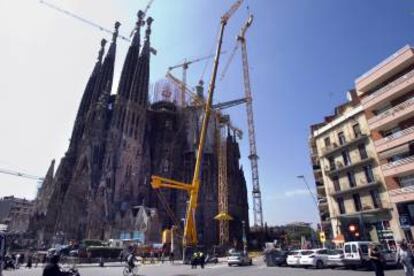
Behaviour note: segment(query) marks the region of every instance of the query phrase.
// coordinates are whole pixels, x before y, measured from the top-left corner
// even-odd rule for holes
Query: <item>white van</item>
[[[350,268],[363,267],[370,267],[370,264],[368,254],[368,246],[375,243],[368,241],[354,241],[352,242],[346,242],[344,245],[344,262],[345,266]],[[383,257],[384,265],[394,267],[398,265],[397,261],[396,252],[387,250],[383,248],[384,247],[376,243],[379,247]]]
[[[369,261],[368,254],[368,245],[373,243],[369,241],[354,241],[352,242],[345,242],[343,247],[344,251],[344,263],[346,267],[353,268],[367,266]]]

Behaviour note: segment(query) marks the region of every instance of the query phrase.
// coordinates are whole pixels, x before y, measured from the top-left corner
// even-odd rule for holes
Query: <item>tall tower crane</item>
[[[172,70],[178,68],[182,68],[182,78],[180,87],[181,89],[180,102],[181,100],[181,106],[185,107],[185,98],[187,79],[187,71],[189,67],[189,65],[205,60],[209,59],[214,57],[214,55],[210,55],[208,56],[207,56],[190,60],[185,59],[184,62],[170,67],[168,69],[168,73]]]
[[[241,29],[239,34],[237,37],[237,42],[241,44],[241,49],[243,69],[244,86],[245,92],[245,96],[247,100],[246,106],[248,126],[248,132],[250,149],[250,153],[249,157],[251,164],[253,190],[252,188],[253,201],[254,227],[263,227],[263,216],[261,194],[259,179],[258,162],[259,158],[257,154],[254,119],[253,111],[251,86],[250,79],[248,58],[247,51],[245,34],[248,29],[251,25],[253,21],[253,15],[250,15],[244,25]]]
[[[195,246],[198,242],[195,217],[198,203],[198,195],[200,187],[200,176],[202,160],[208,125],[211,113],[211,109],[215,87],[216,80],[221,51],[223,40],[225,26],[230,18],[240,6],[244,0],[239,0],[233,4],[229,11],[224,14],[221,18],[221,24],[214,61],[213,69],[208,91],[208,95],[205,107],[205,113],[202,124],[193,177],[191,184],[181,182],[153,175],[151,184],[154,189],[162,188],[172,188],[187,191],[189,195],[189,200],[186,215],[183,239],[184,248],[190,246]]]

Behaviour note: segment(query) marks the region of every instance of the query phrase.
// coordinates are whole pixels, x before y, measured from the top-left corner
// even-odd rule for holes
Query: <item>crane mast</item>
[[[262,206],[260,186],[259,180],[258,161],[259,158],[257,154],[254,119],[253,111],[252,98],[248,59],[246,43],[245,34],[247,30],[253,22],[253,17],[251,14],[242,28],[237,38],[241,45],[244,84],[245,94],[245,98],[247,99],[246,106],[248,126],[248,132],[250,149],[250,153],[249,157],[251,165],[252,175],[252,183],[253,187],[252,191],[253,201],[254,227],[263,227],[263,219]]]

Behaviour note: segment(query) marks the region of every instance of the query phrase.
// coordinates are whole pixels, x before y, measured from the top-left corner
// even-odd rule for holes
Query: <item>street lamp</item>
[[[319,213],[319,208],[317,199],[315,195],[310,188],[306,179],[304,175],[298,175],[297,178],[302,179],[314,202],[318,213]],[[322,220],[320,216],[318,216],[318,218],[320,222],[320,229],[323,233],[324,232],[323,229]],[[323,240],[322,243],[323,248],[325,248],[325,243]]]
[[[312,192],[304,175],[300,175],[298,176],[297,177],[297,178],[302,179],[304,182],[314,202],[316,207],[318,208],[318,203],[316,197],[313,192]]]

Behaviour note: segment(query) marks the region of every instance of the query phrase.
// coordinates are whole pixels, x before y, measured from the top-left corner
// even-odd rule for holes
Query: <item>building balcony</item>
[[[359,96],[360,96],[367,92],[388,79],[389,78],[414,63],[414,52],[412,48],[408,45],[399,50],[376,66],[364,74],[360,77],[356,79],[355,84],[356,89]]]
[[[369,127],[373,130],[385,129],[394,123],[399,122],[413,116],[414,108],[414,97],[408,100],[401,103],[372,118],[368,120]]]
[[[382,169],[384,176],[385,177],[392,176],[405,175],[414,172],[414,156],[410,156],[406,158],[405,158],[392,162],[382,165]]]
[[[414,201],[414,185],[412,186],[402,187],[402,188],[390,190],[389,193],[390,201],[393,203],[398,203],[410,201]]]
[[[353,138],[351,140],[347,141],[341,145],[334,143],[329,146],[322,148],[322,155],[323,157],[332,155],[341,150],[348,147],[353,145],[368,138],[368,135],[366,134],[361,133]]]
[[[381,88],[373,93],[363,98],[362,98],[361,102],[365,110],[369,110],[380,104],[384,101],[389,101],[399,97],[408,91],[412,90],[414,87],[414,70],[409,71],[409,72],[390,83]]]
[[[409,128],[408,128],[395,133],[389,136],[383,138],[374,142],[377,152],[382,152],[396,147],[407,143],[414,140],[414,126]]]
[[[363,210],[355,212],[351,212],[343,214],[338,215],[337,218],[346,219],[361,219],[365,222],[371,223],[375,223],[384,220],[389,220],[391,217],[391,213],[390,215],[391,208],[385,208],[383,207],[375,208],[371,206],[365,206]]]
[[[335,175],[338,175],[353,169],[357,167],[366,165],[372,163],[374,160],[374,158],[369,156],[367,158],[359,160],[355,162],[353,162],[347,165],[343,165],[343,163],[341,162],[337,162],[337,166],[334,168],[326,168],[324,173],[331,177]]]
[[[318,207],[321,211],[322,208],[322,210],[326,209],[324,210],[328,209],[328,205],[327,198],[322,198],[318,200]]]
[[[330,189],[330,195],[334,197],[337,197],[342,196],[347,194],[351,194],[357,192],[359,192],[363,190],[367,190],[379,187],[381,183],[379,180],[374,180],[373,182],[367,183],[359,184],[353,187],[349,187],[337,191],[333,189]]]

